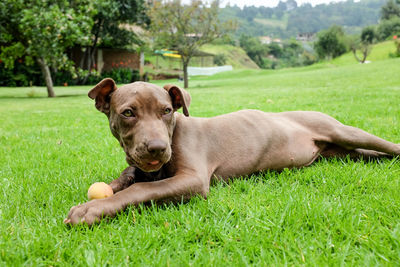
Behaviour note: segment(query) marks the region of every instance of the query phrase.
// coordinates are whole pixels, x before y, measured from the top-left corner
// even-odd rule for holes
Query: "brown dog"
[[[322,113],[301,111],[277,113],[267,113],[255,110],[245,110],[210,118],[199,118],[189,117],[188,108],[190,100],[189,94],[184,90],[172,85],[165,86],[164,89],[152,84],[140,82],[125,85],[118,89],[112,79],[104,79],[89,92],[89,97],[96,100],[96,108],[107,115],[112,133],[119,141],[126,154],[126,159],[130,167],[123,171],[120,177],[110,184],[116,194],[106,199],[94,200],[71,208],[65,223],[74,224],[84,222],[90,225],[98,221],[104,216],[113,216],[130,205],[137,205],[144,202],[188,199],[195,195],[207,196],[211,178],[224,179],[248,174],[267,169],[279,170],[286,168],[308,166],[320,156],[378,157],[400,155],[400,145],[389,142],[356,128],[344,125],[331,117]],[[184,115],[174,112],[182,106]]]

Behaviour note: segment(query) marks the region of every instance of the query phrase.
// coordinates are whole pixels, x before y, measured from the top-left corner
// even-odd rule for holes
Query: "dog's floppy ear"
[[[117,88],[115,83],[113,79],[109,78],[105,78],[100,82],[92,89],[89,91],[88,95],[91,99],[95,99],[95,105],[98,110],[104,113],[108,114],[110,109],[110,94],[116,90]]]
[[[167,90],[172,100],[172,102],[174,110],[176,110],[182,107],[183,109],[183,113],[185,116],[189,116],[189,114],[188,110],[191,100],[190,94],[185,90],[180,88],[177,86],[170,84],[164,86],[164,89]]]

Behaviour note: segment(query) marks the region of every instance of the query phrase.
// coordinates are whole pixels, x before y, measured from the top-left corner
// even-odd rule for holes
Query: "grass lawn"
[[[131,208],[115,217],[91,228],[81,226],[68,229],[62,222],[71,206],[87,201],[86,193],[89,186],[96,181],[111,182],[126,166],[124,154],[108,129],[106,117],[94,108],[94,103],[86,95],[90,87],[60,87],[55,90],[59,97],[52,99],[45,98],[45,88],[0,88],[0,265],[49,266],[200,266],[335,265],[363,266],[368,265],[394,266],[399,264],[400,252],[400,160],[382,160],[378,162],[355,162],[348,160],[322,160],[307,168],[270,172],[227,183],[218,183],[213,186],[207,200],[195,198],[185,204]],[[400,58],[373,62],[369,64],[325,65],[275,71],[261,70],[245,70],[223,73],[210,77],[201,77],[190,80],[192,100],[190,111],[192,116],[211,116],[246,108],[275,112],[287,110],[314,110],[328,113],[344,123],[356,126],[394,142],[400,143]]]

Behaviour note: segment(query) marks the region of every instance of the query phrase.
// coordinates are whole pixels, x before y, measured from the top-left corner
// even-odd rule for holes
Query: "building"
[[[84,47],[75,47],[70,51],[69,55],[70,59],[74,62],[77,67],[85,68],[90,64],[90,68],[96,70],[100,73],[103,71],[108,71],[115,68],[129,68],[135,70],[140,70],[141,62],[141,57],[139,53],[127,49],[111,48],[96,48],[90,63],[87,59],[84,53],[88,53],[88,49]]]

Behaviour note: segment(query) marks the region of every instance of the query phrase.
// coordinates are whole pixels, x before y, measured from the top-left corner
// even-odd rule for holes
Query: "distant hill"
[[[207,44],[202,47],[201,50],[205,52],[211,53],[215,55],[222,54],[224,54],[226,59],[226,65],[232,65],[234,69],[257,69],[259,68],[255,62],[251,60],[243,49],[239,47],[230,45],[217,45]]]
[[[334,24],[343,26],[347,33],[359,33],[363,27],[374,24],[377,24],[380,16],[380,8],[388,0],[362,0],[358,2],[351,0],[341,2],[326,4],[321,4],[314,7],[309,4],[305,4],[298,6],[295,0],[288,0],[285,2],[280,2],[277,7],[272,8],[262,7],[246,6],[242,9],[237,6],[228,6],[220,10],[220,16],[223,21],[229,19],[238,21],[238,28],[236,35],[246,34],[252,36],[270,36],[284,38],[296,37],[300,33],[315,33]]]

